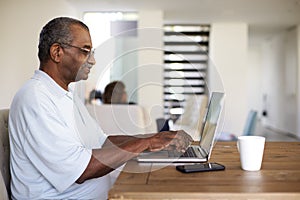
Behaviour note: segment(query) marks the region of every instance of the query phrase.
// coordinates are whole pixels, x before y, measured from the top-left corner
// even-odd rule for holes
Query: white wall
[[[149,11],[144,10],[139,12],[139,28],[138,35],[139,45],[138,54],[139,58],[138,81],[138,103],[146,108],[148,115],[150,119],[154,120],[163,116],[163,39],[162,41],[163,33],[163,12],[159,10],[155,10]],[[150,121],[148,125],[150,131],[156,131],[156,121]]]
[[[262,82],[264,75],[263,77],[262,62],[262,48],[259,44],[259,46],[255,45],[250,45],[248,49],[248,57],[247,62],[248,60],[247,69],[247,110],[251,110],[252,109],[257,111],[258,116],[259,120],[263,109],[263,97]]]
[[[298,76],[299,66],[299,58],[297,54],[297,28],[294,28],[275,34],[268,40],[263,43],[262,58],[263,77],[262,82],[263,94],[267,96],[266,105],[267,116],[265,117],[264,124],[280,131],[297,134],[298,124],[297,122],[298,118],[297,105],[299,101],[299,89],[297,86],[299,80]]]
[[[283,107],[285,115],[283,117],[281,113],[278,116],[282,119],[278,119],[282,122],[279,124],[279,128],[285,131],[290,133],[297,134],[297,120],[298,114],[296,109],[298,102],[297,92],[298,76],[297,71],[298,73],[298,65],[299,59],[297,53],[297,29],[298,28],[294,27],[286,31],[285,46],[285,52],[284,75],[283,79],[284,81],[284,88],[283,99],[281,103]]]
[[[248,85],[249,99],[252,99],[248,103],[249,108],[256,109],[263,125],[282,132],[291,133],[300,136],[299,124],[300,108],[299,90],[300,80],[299,81],[300,74],[299,37],[299,29],[296,27],[292,27],[288,29],[280,32],[274,32],[259,43],[256,42],[249,46],[248,59]],[[267,111],[267,116],[262,116],[263,109]]]
[[[1,79],[0,90],[1,95],[0,102],[0,108],[8,108],[16,91],[20,88],[22,84],[32,76],[35,69],[37,69],[39,64],[37,54],[37,49],[39,33],[46,22],[55,17],[60,15],[76,17],[77,14],[70,4],[67,3],[63,0],[42,1],[30,0],[23,1],[15,0],[0,0],[0,15],[1,33],[0,42],[1,46],[0,51],[0,58],[1,62],[0,71],[0,81]]]
[[[211,62],[214,66],[209,67],[214,67],[219,71],[223,84],[226,95],[225,106],[225,123],[223,129],[224,132],[229,132],[238,135],[242,135],[247,113],[247,71],[248,33],[248,26],[244,23],[214,23],[211,25],[210,42],[210,49],[209,51]],[[210,90],[220,90],[220,85],[215,85],[214,82],[218,80],[210,77],[215,76],[209,72],[210,82],[209,81]]]
[[[117,45],[116,50],[119,51],[120,56],[114,64],[113,69],[111,72],[112,77],[110,78],[113,80],[121,80],[125,83],[126,87],[126,91],[128,96],[128,101],[134,102],[138,103],[137,96],[137,92],[138,68],[138,51],[134,51],[136,50],[138,45],[137,36],[131,36],[129,37],[123,37],[119,39]]]

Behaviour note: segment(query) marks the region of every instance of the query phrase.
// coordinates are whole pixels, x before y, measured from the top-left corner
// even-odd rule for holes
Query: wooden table
[[[186,174],[176,171],[175,166],[173,165],[161,168],[158,164],[140,164],[135,161],[128,162],[124,170],[129,172],[122,172],[113,187],[109,193],[109,199],[202,199],[209,200],[213,199],[222,200],[235,200],[239,199],[256,200],[300,200],[300,142],[266,142],[262,168],[260,171],[254,172],[243,171],[240,167],[240,161],[235,142],[218,142],[214,147],[210,162],[218,162],[226,166],[226,171],[219,171],[199,173],[192,173]],[[145,172],[143,173],[133,173],[135,172]]]

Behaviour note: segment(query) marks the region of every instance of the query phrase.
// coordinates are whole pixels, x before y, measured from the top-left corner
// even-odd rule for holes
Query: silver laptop
[[[217,126],[219,121],[221,112],[223,105],[224,93],[218,92],[212,92],[205,117],[203,123],[202,129],[200,133],[200,140],[199,145],[193,145],[189,146],[186,152],[182,154],[178,152],[165,150],[156,152],[143,152],[137,157],[137,161],[142,162],[151,162],[170,163],[168,162],[176,163],[199,162],[207,162],[210,158],[217,130]],[[202,121],[204,119],[198,119]]]

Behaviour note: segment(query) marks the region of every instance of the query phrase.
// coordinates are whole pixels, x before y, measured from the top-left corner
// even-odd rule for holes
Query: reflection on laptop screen
[[[214,92],[213,92],[209,103],[207,113],[205,118],[203,127],[201,141],[200,139],[200,144],[201,148],[205,150],[208,155],[209,152],[213,145],[213,140],[216,134],[215,133],[217,126],[218,121],[223,104],[224,93]]]

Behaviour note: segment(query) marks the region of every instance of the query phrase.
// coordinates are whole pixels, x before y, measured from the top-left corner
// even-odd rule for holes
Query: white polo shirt
[[[70,92],[63,89],[49,76],[42,71],[36,70],[34,76],[19,90],[15,96],[10,109],[9,120],[10,143],[11,153],[11,172],[12,176],[11,187],[13,199],[102,199],[106,199],[108,190],[110,185],[110,180],[108,176],[88,180],[81,184],[74,183],[80,176],[86,168],[91,158],[91,153],[93,148],[101,148],[107,137],[95,121],[89,114],[82,102]]]

